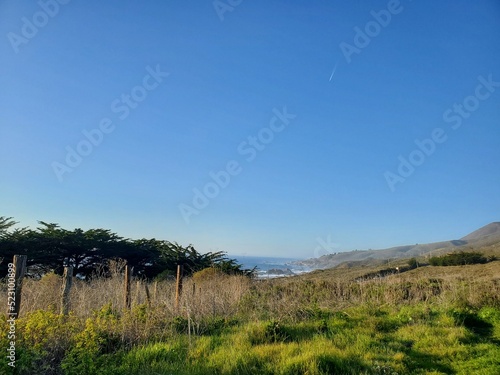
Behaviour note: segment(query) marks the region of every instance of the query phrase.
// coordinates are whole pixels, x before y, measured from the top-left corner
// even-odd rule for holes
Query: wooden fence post
[[[151,306],[151,301],[149,288],[146,280],[145,282],[145,288],[146,298],[147,304],[150,309]]]
[[[63,279],[63,283],[61,297],[61,314],[63,315],[67,315],[69,311],[69,307],[70,301],[69,297],[70,295],[70,290],[72,285],[73,271],[73,267],[71,266],[65,266],[64,269]]]
[[[13,261],[14,281],[13,285],[14,299],[14,305],[9,304],[7,314],[10,318],[12,316],[17,319],[19,316],[21,304],[21,295],[23,279],[25,274],[26,269],[27,255],[16,255],[13,257]],[[9,287],[9,294],[8,301],[11,302],[12,301],[11,294],[11,287]],[[9,271],[10,269],[13,267],[9,267]]]
[[[124,289],[124,305],[125,309],[130,309],[130,267],[128,264],[125,266],[125,270]]]
[[[182,267],[181,265],[177,265],[177,273],[176,286],[175,303],[175,307],[176,311],[178,309],[180,296],[182,289]]]

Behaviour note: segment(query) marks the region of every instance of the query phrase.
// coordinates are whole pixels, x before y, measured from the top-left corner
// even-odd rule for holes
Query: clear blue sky
[[[490,222],[500,220],[500,4],[497,0],[463,1],[264,1],[234,0],[210,1],[69,1],[66,5],[48,1],[45,10],[36,2],[0,1],[0,215],[13,217],[25,226],[35,227],[38,220],[58,223],[65,228],[108,228],[125,237],[165,239],[193,245],[201,251],[223,250],[233,254],[310,257],[323,252],[386,247],[458,238]],[[210,174],[226,169],[229,163],[232,174],[216,188]],[[195,189],[209,192],[208,204],[198,197],[198,209],[193,204]],[[414,141],[436,137],[423,153]],[[318,252],[319,240],[336,243],[335,247]],[[84,131],[94,134],[94,146],[87,141]],[[401,167],[401,157],[418,165]],[[288,119],[274,118],[286,109]]]

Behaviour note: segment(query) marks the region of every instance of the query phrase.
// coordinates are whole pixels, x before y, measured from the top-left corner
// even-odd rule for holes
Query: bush
[[[224,273],[219,269],[213,267],[209,267],[202,270],[195,272],[192,277],[193,277],[193,281],[196,283],[200,283],[204,281],[216,279],[222,277],[223,277]]]
[[[86,320],[84,329],[73,337],[71,348],[67,352],[61,363],[61,367],[66,375],[72,375],[95,374],[107,361],[107,355],[119,351],[123,346],[122,340],[117,332],[121,325],[116,311],[113,310],[111,304],[107,304],[99,310],[94,311],[94,317]]]
[[[419,264],[418,265],[418,260],[417,262],[416,258],[412,258],[408,260],[408,266],[412,269],[417,268]]]
[[[456,252],[458,253],[453,253],[442,256],[430,258],[429,263],[433,266],[457,266],[461,265],[482,264],[487,263],[488,259],[484,257],[481,253],[475,252]]]
[[[80,326],[76,318],[72,315],[65,317],[57,314],[53,311],[47,311],[37,310],[26,314],[26,315],[16,320],[15,325],[15,337],[10,337],[5,333],[9,332],[10,325],[5,316],[0,316],[0,329],[3,333],[0,337],[0,347],[4,350],[10,346],[10,342],[13,341],[15,345],[15,371],[12,373],[12,368],[7,365],[9,361],[6,355],[0,363],[0,374],[8,374],[13,373],[22,375],[26,374],[33,375],[45,375],[58,374],[61,361],[62,361],[66,351],[70,346],[73,335],[79,331]]]

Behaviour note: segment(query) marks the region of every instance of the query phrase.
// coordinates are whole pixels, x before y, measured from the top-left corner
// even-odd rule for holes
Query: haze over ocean
[[[241,256],[228,254],[229,258],[236,259],[237,262],[242,265],[242,269],[252,269],[257,266],[257,277],[261,278],[283,276],[283,273],[289,273],[298,274],[311,271],[313,269],[291,263],[300,259],[295,258],[273,257],[247,256]]]

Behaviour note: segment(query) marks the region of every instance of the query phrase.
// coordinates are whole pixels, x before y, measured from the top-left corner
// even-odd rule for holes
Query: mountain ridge
[[[500,222],[493,222],[476,230],[472,232],[466,236],[461,238],[461,240],[469,241],[472,240],[481,239],[485,237],[495,236],[500,236]]]
[[[313,258],[292,262],[295,264],[317,269],[321,269],[332,268],[346,262],[355,262],[371,260],[377,260],[400,259],[422,256],[439,255],[437,254],[463,250],[471,246],[476,245],[484,246],[500,242],[500,222],[492,222],[468,234],[460,239],[422,244],[397,246],[389,248],[374,250],[357,250],[324,255],[318,258]]]

